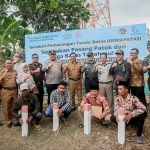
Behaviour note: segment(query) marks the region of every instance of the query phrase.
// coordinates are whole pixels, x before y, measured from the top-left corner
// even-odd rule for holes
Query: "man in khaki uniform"
[[[3,68],[2,61],[2,50],[0,50],[0,72],[1,72]],[[1,100],[1,90],[2,88],[0,83],[0,85],[0,102]],[[4,124],[0,122],[0,126],[2,126]]]
[[[69,62],[66,64],[64,70],[64,74],[67,70],[68,71],[69,83],[69,87],[71,96],[72,104],[71,103],[72,110],[73,112],[76,108],[75,103],[75,90],[77,90],[78,99],[78,103],[79,107],[82,100],[82,83],[81,76],[82,78],[81,68],[82,70],[81,63],[79,62],[77,62],[76,57],[77,56],[76,53],[71,53],[70,56],[70,60],[71,58],[70,62]]]
[[[13,108],[15,100],[17,99],[17,87],[16,80],[17,74],[15,70],[12,70],[13,66],[12,64],[12,60],[11,59],[7,59],[5,63],[6,69],[2,71],[1,70],[0,77],[0,81],[2,86],[2,90],[1,94],[2,98],[2,103],[4,111],[4,116],[7,123],[7,127],[9,127],[9,129],[12,125],[12,121],[13,117],[12,116],[11,109]]]

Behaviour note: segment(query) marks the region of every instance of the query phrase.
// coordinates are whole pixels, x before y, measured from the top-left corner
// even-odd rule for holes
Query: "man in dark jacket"
[[[20,126],[23,122],[21,116],[22,118],[21,112],[22,106],[28,106],[28,117],[26,121],[26,123],[30,123],[33,119],[35,120],[35,124],[34,125],[37,130],[40,130],[41,129],[41,125],[40,127],[39,122],[42,118],[42,113],[40,111],[40,104],[36,95],[32,94],[29,93],[28,86],[26,83],[24,83],[20,85],[20,89],[22,93],[22,97],[20,97],[17,99],[16,99],[13,110],[12,109],[12,113],[13,117],[17,120],[14,120],[13,125],[16,126]]]

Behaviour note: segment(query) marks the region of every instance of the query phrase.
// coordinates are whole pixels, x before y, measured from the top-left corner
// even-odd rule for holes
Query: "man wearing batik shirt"
[[[111,116],[111,121],[115,123],[117,123],[119,121],[118,118],[118,111],[119,107],[121,107],[125,108],[125,116],[123,120],[127,123],[127,127],[130,123],[131,125],[135,125],[137,126],[136,131],[137,137],[136,142],[140,144],[143,143],[143,139],[142,135],[143,127],[145,119],[146,113],[146,107],[141,103],[137,97],[129,94],[128,91],[128,84],[126,82],[122,81],[120,81],[118,87],[118,91],[119,95],[117,96],[116,97],[114,101],[114,115]]]
[[[140,101],[141,102],[146,106],[146,100],[144,90],[144,83],[143,68],[143,64],[142,60],[138,58],[139,50],[135,48],[133,48],[130,53],[131,59],[126,60],[130,63],[131,67],[130,85],[130,87],[132,95],[136,96]]]
[[[78,106],[78,111],[81,118],[81,122],[83,122],[83,117],[84,105],[88,103],[89,104],[91,104],[91,106],[98,106],[102,107],[103,112],[102,113],[99,117],[93,116],[94,117],[101,120],[110,114],[110,109],[108,104],[107,101],[103,95],[99,93],[99,86],[97,85],[92,85],[91,88],[90,92],[86,94],[86,95],[82,101],[79,107]],[[82,126],[83,128],[83,124],[79,124],[80,129]]]

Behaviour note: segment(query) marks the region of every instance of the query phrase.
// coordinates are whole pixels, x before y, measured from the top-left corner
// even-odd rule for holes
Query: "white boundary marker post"
[[[84,107],[84,133],[88,135],[89,134],[91,133],[91,104],[85,104]]]
[[[59,116],[57,115],[58,109],[59,111],[58,105],[57,101],[56,103],[55,101],[53,104],[53,131],[57,131],[59,127]]]
[[[123,120],[125,116],[125,108],[121,107],[119,107],[118,112],[118,120],[119,118],[118,126],[118,143],[123,144],[125,143],[125,122]]]
[[[26,123],[28,116],[28,106],[22,106],[22,122],[23,120],[22,129],[22,134],[23,138],[25,135],[27,138],[28,132],[28,124]]]

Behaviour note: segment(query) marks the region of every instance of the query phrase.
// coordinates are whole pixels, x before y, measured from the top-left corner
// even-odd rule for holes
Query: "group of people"
[[[57,101],[59,105],[58,116],[64,113],[62,121],[63,121],[64,125],[68,125],[67,119],[71,113],[76,110],[75,93],[77,93],[78,107],[78,111],[81,117],[81,121],[83,121],[84,104],[89,103],[93,106],[98,106],[102,107],[102,113],[99,117],[95,116],[92,116],[101,120],[110,117],[111,121],[117,123],[118,121],[118,108],[121,107],[125,108],[126,112],[124,120],[127,124],[137,124],[137,143],[143,143],[142,131],[146,114],[146,100],[144,92],[144,78],[143,74],[147,71],[150,72],[150,54],[143,61],[138,57],[139,51],[137,48],[132,48],[130,54],[130,58],[124,60],[124,50],[116,50],[116,61],[111,63],[107,62],[107,53],[101,53],[98,63],[94,60],[94,56],[92,52],[87,52],[87,61],[83,64],[76,60],[77,54],[73,52],[70,55],[70,61],[64,65],[62,61],[57,59],[55,50],[50,51],[50,59],[46,60],[43,64],[39,63],[39,58],[38,54],[32,54],[32,64],[21,63],[19,53],[15,53],[13,59],[15,60],[7,59],[5,63],[6,68],[0,72],[0,81],[2,89],[1,94],[5,119],[7,123],[7,127],[11,127],[13,125],[17,126],[22,124],[21,113],[21,107],[24,105],[28,105],[29,116],[26,123],[30,123],[34,118],[35,122],[35,128],[38,130],[42,129],[38,122],[42,119],[42,113],[47,117],[53,117],[53,103]],[[48,106],[44,112],[43,111],[43,101],[44,91],[43,87],[45,84],[48,95],[48,99],[47,100]],[[83,78],[86,94],[82,101],[82,83]],[[67,88],[66,78],[69,78],[69,91]],[[116,96],[114,100],[113,96],[113,89],[115,89]],[[78,126],[83,127],[83,123]],[[150,47],[148,47],[149,53],[150,51]]]

